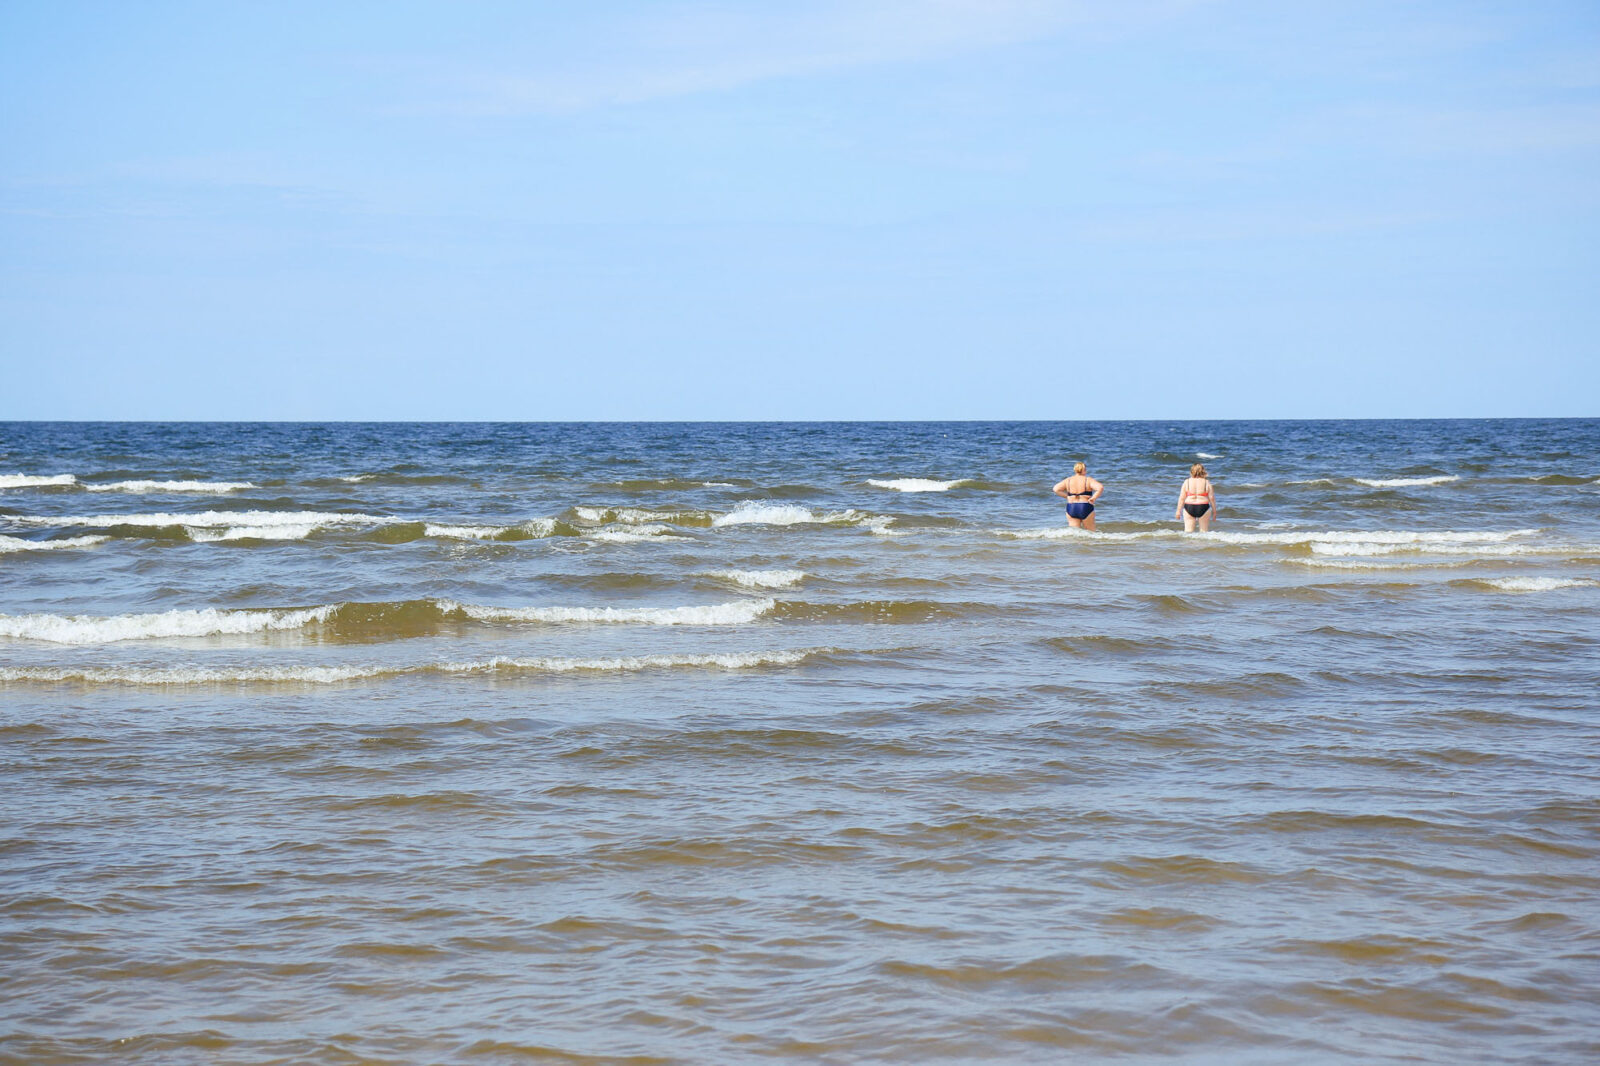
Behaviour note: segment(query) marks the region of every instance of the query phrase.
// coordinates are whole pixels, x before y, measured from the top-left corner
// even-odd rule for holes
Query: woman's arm
[[[1092,478],[1088,478],[1089,484],[1094,492],[1088,502],[1093,503],[1099,499],[1105,488],[1102,483]]]
[[[1052,491],[1060,497],[1067,498],[1067,494],[1065,490],[1068,483],[1071,479],[1071,475],[1056,484]]]

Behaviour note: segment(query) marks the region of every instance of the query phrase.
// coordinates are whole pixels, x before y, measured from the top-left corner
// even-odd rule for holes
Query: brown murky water
[[[1084,425],[409,427],[5,426],[0,494],[0,1059],[22,1063],[1469,1062],[1585,1063],[1600,1060],[1600,484],[1600,422],[1278,423]],[[1047,486],[1080,454],[1110,486],[1095,537],[1065,532]],[[1173,535],[1172,496],[1197,452],[1207,453],[1225,510],[1216,535]]]

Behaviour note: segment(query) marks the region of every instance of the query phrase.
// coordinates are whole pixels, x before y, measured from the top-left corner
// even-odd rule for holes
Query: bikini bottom
[[[1066,512],[1069,517],[1081,521],[1088,518],[1094,511],[1094,505],[1086,502],[1069,502],[1066,507]]]

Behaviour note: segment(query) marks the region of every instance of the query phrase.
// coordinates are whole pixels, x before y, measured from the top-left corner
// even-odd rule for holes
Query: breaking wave
[[[485,540],[497,538],[512,527],[501,526],[463,525],[424,523],[423,535],[427,537],[449,539],[470,539]]]
[[[140,479],[101,483],[83,482],[74,474],[44,475],[13,475],[0,475],[0,489],[74,486],[90,492],[118,492],[135,494],[156,493],[198,493],[221,494],[257,487],[253,482],[233,482],[190,480],[162,480]]]
[[[1472,584],[1488,586],[1499,590],[1513,592],[1530,592],[1551,591],[1565,588],[1580,587],[1590,587],[1600,583],[1587,579],[1544,577],[1500,577],[1502,578],[1469,579]]]
[[[302,632],[315,641],[334,643],[370,643],[436,635],[447,627],[476,623],[497,625],[604,624],[712,627],[739,626],[758,621],[904,623],[991,614],[1000,609],[985,603],[893,599],[820,603],[764,597],[709,604],[666,607],[560,606],[513,607],[471,604],[444,599],[336,603],[310,606],[229,609],[205,608],[107,615],[0,614],[0,637],[79,645],[149,640]],[[747,588],[769,589],[794,585],[805,576],[801,571],[722,571],[712,575]]]
[[[1196,457],[1202,460],[1215,460],[1223,457],[1220,455],[1203,452],[1195,452]]]
[[[854,509],[818,514],[803,506],[787,504],[776,504],[766,501],[746,500],[737,505],[733,511],[715,517],[710,524],[715,527],[749,524],[784,526],[802,524],[864,525],[876,532],[881,532],[893,520],[891,516],[879,516]]]
[[[136,494],[153,493],[177,493],[181,492],[223,494],[259,487],[251,482],[215,482],[192,480],[130,480],[103,484],[81,483],[81,487],[91,492],[123,492]]]
[[[1425,531],[1403,530],[1349,531],[1243,532],[1214,531],[1192,534],[1169,528],[1122,532],[1110,531],[1090,532],[1070,527],[1050,527],[1037,529],[993,529],[992,534],[1010,539],[1082,539],[1086,543],[1109,543],[1164,538],[1181,538],[1187,543],[1236,545],[1303,546],[1314,552],[1336,552],[1339,546],[1346,546],[1346,554],[1382,554],[1392,550],[1431,548],[1446,550],[1462,546],[1500,545],[1512,540],[1537,535],[1538,529],[1487,531]]]
[[[71,474],[51,475],[33,475],[12,474],[8,475],[0,475],[0,489],[43,487],[73,485],[77,483],[77,477]]]
[[[1352,478],[1355,482],[1366,486],[1382,488],[1424,486],[1442,484],[1460,480],[1459,476],[1453,475],[1438,475],[1421,477],[1388,479]]]
[[[73,644],[107,643],[143,639],[232,635],[325,627],[325,635],[344,642],[426,635],[436,632],[441,624],[475,621],[491,623],[624,623],[660,625],[726,626],[748,623],[772,611],[776,604],[773,599],[747,600],[718,604],[671,607],[505,607],[464,604],[449,600],[423,600],[352,602],[305,607],[242,609],[189,609],[104,616],[42,614],[0,615],[0,636]]]
[[[547,622],[638,623],[658,625],[734,625],[748,623],[771,611],[776,604],[771,598],[701,606],[620,608],[614,607],[525,607],[515,608],[468,605],[443,600],[438,603],[441,610],[460,613],[470,619],[491,622]]]
[[[391,517],[354,513],[298,511],[294,512],[252,511],[213,511],[182,513],[169,512],[59,516],[18,515],[6,516],[7,521],[32,525],[71,526],[94,528],[107,528],[120,526],[141,527],[177,527],[197,529],[240,527],[263,528],[277,526],[372,525],[396,521]]]
[[[89,535],[42,541],[34,541],[0,534],[0,554],[19,552],[89,547],[107,541],[109,537],[102,535]]]
[[[208,636],[297,629],[313,623],[326,621],[338,608],[335,604],[316,608],[281,610],[231,610],[203,609],[106,616],[38,614],[20,615],[0,615],[0,636],[69,644],[109,643],[129,640]]]
[[[540,657],[536,658],[497,657],[484,660],[459,662],[445,661],[399,665],[370,664],[362,665],[212,668],[189,667],[161,668],[107,667],[0,667],[0,683],[71,683],[142,686],[242,684],[328,684],[422,674],[449,674],[509,675],[552,673],[613,673],[676,668],[726,669],[732,670],[795,665],[813,657],[831,653],[835,649],[815,648],[798,650],[717,654],[666,654],[601,658]]]
[[[248,540],[300,540],[311,536],[319,527],[314,524],[281,524],[277,525],[239,526],[225,528],[220,531],[204,529],[188,529],[188,535],[192,541],[203,543]]]
[[[868,479],[867,484],[877,487],[907,493],[944,492],[962,485],[971,484],[970,479],[960,479],[945,481],[922,478],[902,478],[898,479]]]
[[[593,524],[649,525],[666,524],[704,527],[713,524],[713,513],[705,511],[657,510],[634,508],[611,508],[584,506],[578,506],[571,509],[571,514],[577,521]]]
[[[665,538],[681,540],[686,539],[685,535],[664,524],[645,524],[629,529],[616,530],[612,529],[601,530],[590,535],[597,541],[611,543],[627,543],[651,541]]]

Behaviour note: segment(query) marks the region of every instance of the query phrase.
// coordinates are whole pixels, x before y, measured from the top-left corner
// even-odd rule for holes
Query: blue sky
[[[964,0],[216,3],[5,0],[0,18],[0,418],[375,419],[808,419],[1600,416],[1600,8],[1590,2],[1523,4],[1378,0],[1122,0],[1100,3]]]

